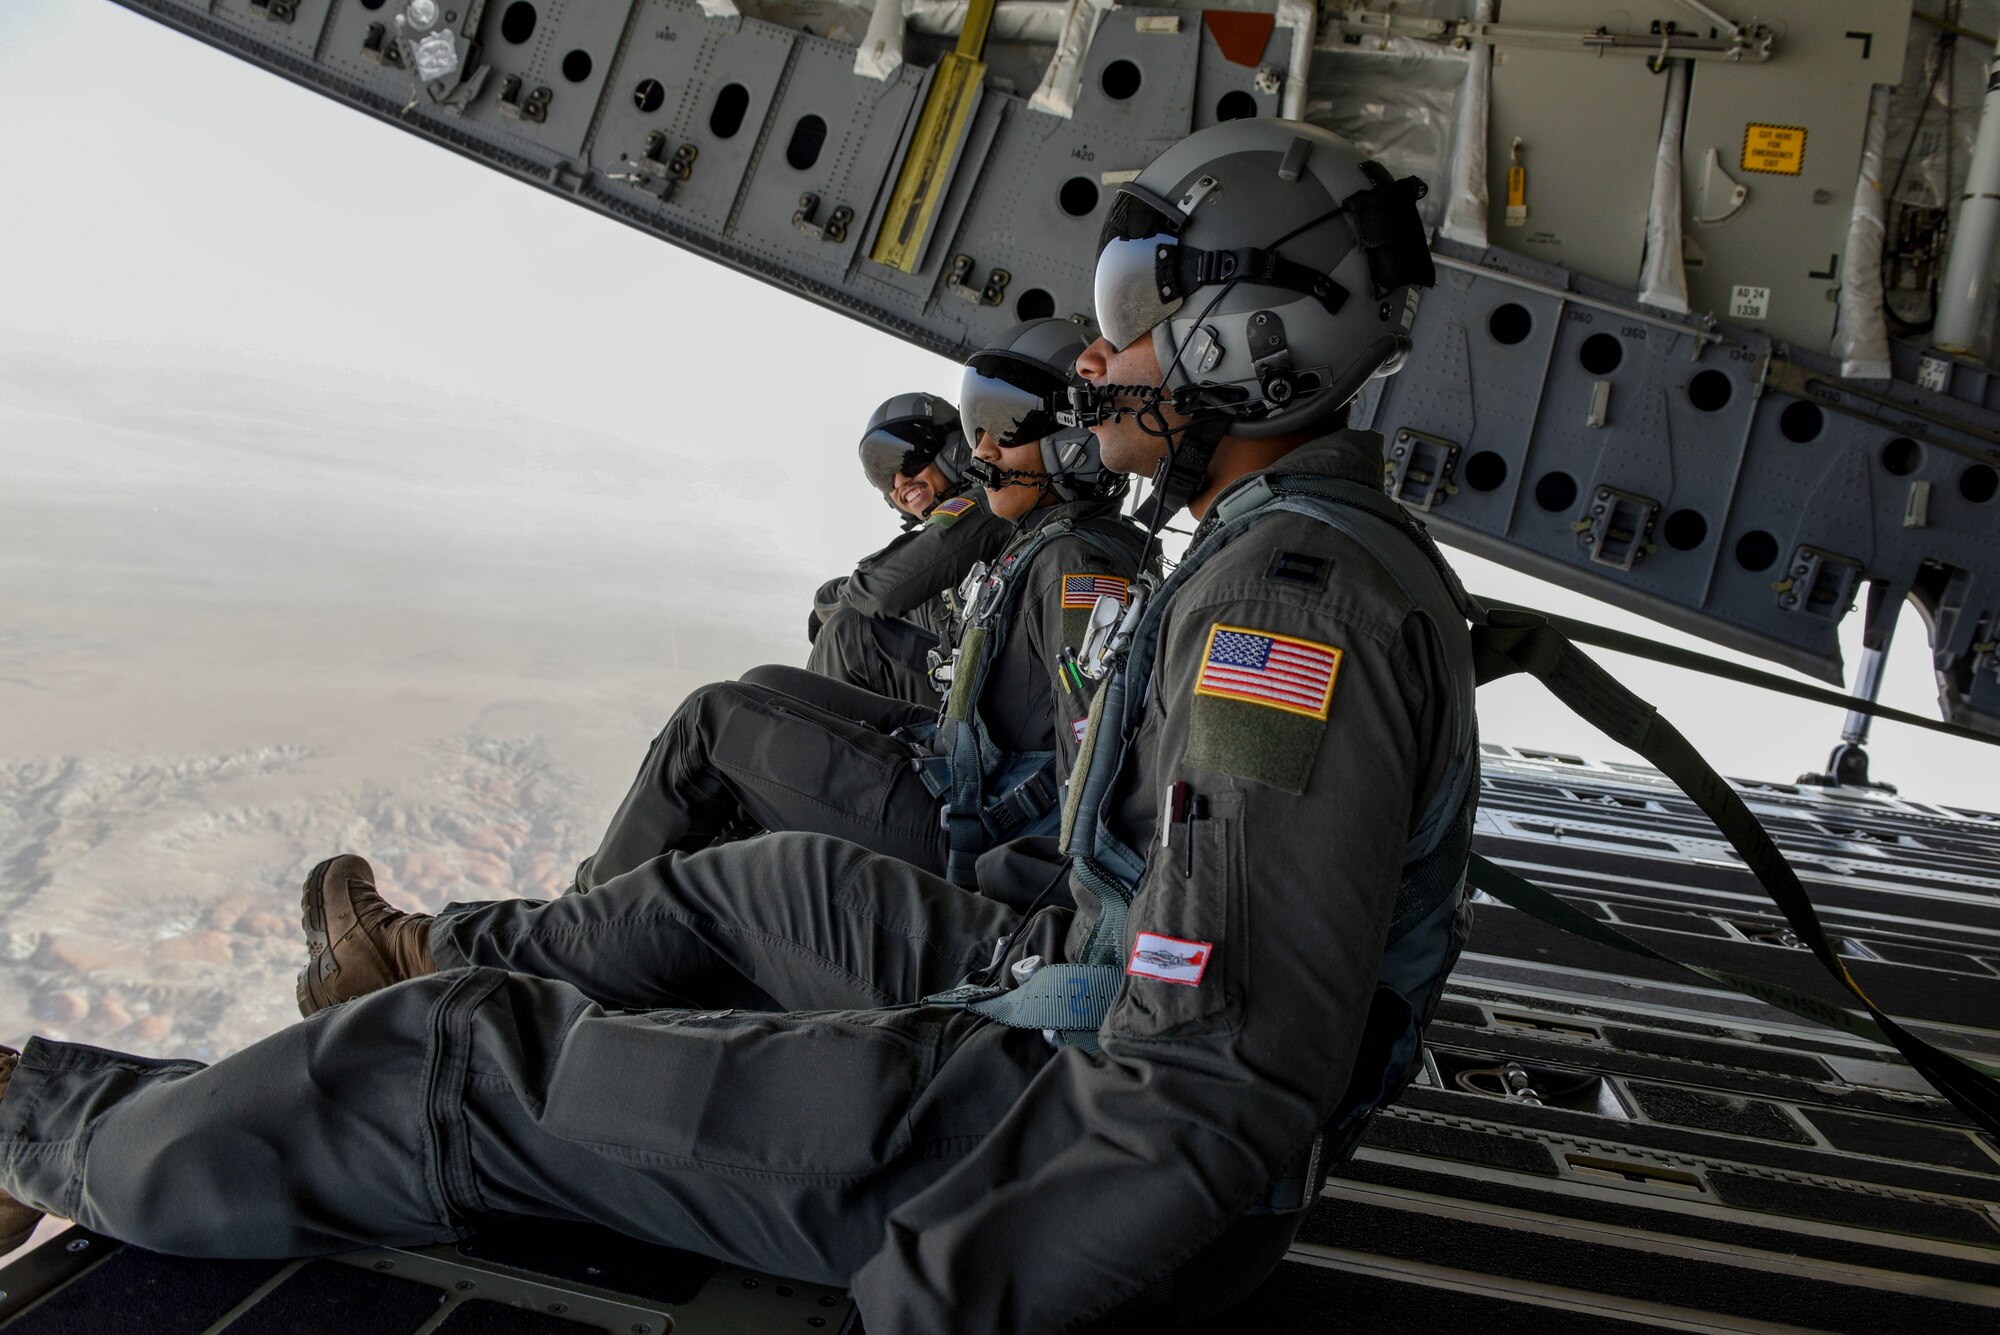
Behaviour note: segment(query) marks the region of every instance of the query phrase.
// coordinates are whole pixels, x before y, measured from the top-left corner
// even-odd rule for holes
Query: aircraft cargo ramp
[[[1431,1031],[1427,1069],[1310,1210],[1288,1262],[1244,1308],[1207,1326],[1226,1331],[1526,1331],[1547,1335],[1666,1331],[1989,1331],[2000,1328],[2000,1147],[1969,1126],[1892,1052],[1551,929],[1481,896],[1472,943]],[[845,1294],[633,1242],[598,1229],[520,1220],[455,1247],[363,1252],[310,1262],[174,1260],[72,1229],[0,1272],[0,1329],[11,1335],[488,1335],[754,1335],[855,1329]],[[1933,1042],[1986,1060],[2000,1058],[2000,818],[1858,790],[1738,782],[1737,787],[1793,859],[1854,974],[1883,1006]],[[1479,849],[1670,956],[1831,996],[1831,984],[1703,817],[1660,776],[1646,769],[1488,745]]]

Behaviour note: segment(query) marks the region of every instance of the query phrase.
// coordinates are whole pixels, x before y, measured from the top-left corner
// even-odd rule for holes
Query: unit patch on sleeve
[[[1125,970],[1126,974],[1190,986],[1199,985],[1214,949],[1210,943],[1187,941],[1147,932],[1141,932],[1136,935],[1134,947]]]
[[[976,502],[970,497],[957,497],[941,502],[926,517],[926,523],[939,526],[948,526],[975,508]]]
[[[1186,757],[1191,763],[1262,782],[1288,792],[1303,793],[1316,759],[1343,653],[1335,646],[1259,630],[1218,624],[1212,627],[1195,687]]]
[[[1100,596],[1109,595],[1122,604],[1129,602],[1130,580],[1113,575],[1093,573],[1065,573],[1059,585],[1062,641],[1069,646],[1078,647],[1088,627],[1090,614]]]

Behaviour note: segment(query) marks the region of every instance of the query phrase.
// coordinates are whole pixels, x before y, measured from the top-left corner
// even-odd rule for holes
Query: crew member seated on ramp
[[[1089,433],[1060,427],[1047,413],[1015,423],[1004,391],[1026,396],[1000,375],[1032,382],[1036,395],[1061,397],[1083,339],[1076,325],[1051,318],[1024,326],[972,362],[965,389],[998,403],[989,416],[1011,443],[983,431],[968,473],[985,487],[985,507],[1015,533],[1004,552],[965,584],[970,619],[952,670],[959,676],[941,723],[936,709],[908,705],[794,669],[757,669],[742,681],[715,684],[693,691],[658,735],[594,854],[577,869],[576,885],[589,891],[667,851],[692,851],[741,826],[832,834],[934,871],[945,871],[955,855],[968,882],[971,861],[992,842],[1054,830],[1061,784],[1077,748],[1088,703],[1072,655],[1096,598],[1107,591],[1122,601],[1139,566],[1146,535],[1116,512],[1123,479],[1102,469]],[[537,972],[540,959],[508,956],[506,966]],[[522,929],[535,917],[522,906]]]
[[[1241,119],[1192,135],[1118,191],[1096,261],[1101,339],[1083,357],[1074,414],[1093,421],[1107,467],[1158,478],[1201,525],[1175,573],[1086,646],[1100,680],[1064,816],[1074,907],[1018,912],[910,865],[819,834],[775,834],[653,860],[577,899],[625,904],[563,979],[465,966],[475,907],[445,911],[423,933],[440,972],[395,981],[394,917],[351,855],[321,865],[308,883],[315,948],[385,985],[206,1067],[31,1040],[0,1099],[0,1185],[25,1212],[44,1208],[145,1247],[201,1255],[281,1255],[454,1240],[495,1212],[584,1219],[763,1270],[850,1286],[871,1335],[1071,1330],[1134,1315],[1156,1326],[1197,1319],[1235,1299],[1277,1263],[1322,1173],[1415,1070],[1418,1036],[1457,949],[1476,765],[1467,634],[1423,532],[1380,494],[1380,438],[1341,430],[1342,404],[1401,355],[1408,287],[1432,279],[1411,180],[1394,181],[1340,138],[1299,123]],[[735,989],[754,989],[775,1011],[735,1009]]]
[[[909,704],[935,708],[939,695],[928,674],[928,653],[948,648],[955,640],[956,619],[948,598],[975,564],[992,559],[1013,534],[1012,525],[992,514],[983,503],[983,490],[964,473],[972,451],[954,406],[934,394],[912,392],[887,399],[872,415],[859,447],[862,469],[871,486],[903,517],[904,532],[880,550],[862,559],[852,573],[828,581],[817,591],[808,623],[809,671]]]

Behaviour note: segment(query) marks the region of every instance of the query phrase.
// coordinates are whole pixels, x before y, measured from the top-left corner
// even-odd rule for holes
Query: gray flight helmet
[[[867,481],[896,509],[890,493],[896,473],[912,476],[935,463],[950,489],[959,486],[972,453],[961,428],[958,409],[938,395],[909,391],[886,400],[872,413],[858,448]]]
[[[1305,123],[1265,118],[1229,121],[1198,131],[1164,152],[1116,195],[1101,234],[1095,278],[1096,314],[1107,341],[1120,350],[1150,333],[1169,393],[1196,389],[1198,402],[1227,412],[1232,435],[1267,439],[1324,426],[1372,377],[1394,373],[1407,355],[1419,288],[1436,278],[1416,204],[1427,188],[1414,176],[1398,180],[1343,138]]]
[[[1060,425],[1055,414],[1066,405],[1076,360],[1090,342],[1082,325],[1059,317],[1045,317],[1014,326],[998,342],[968,357],[960,385],[964,435],[975,445],[982,429],[1004,447],[1039,442],[1042,468],[1048,475],[1048,485],[1061,500],[1108,499],[1120,494],[1129,480],[1103,468],[1097,438],[1086,429]],[[975,466],[975,478],[987,470]]]

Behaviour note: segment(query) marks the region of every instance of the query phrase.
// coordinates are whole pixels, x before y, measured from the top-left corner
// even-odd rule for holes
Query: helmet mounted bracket
[[[1380,163],[1370,159],[1359,164],[1372,186],[1349,197],[1344,206],[1357,244],[1364,250],[1377,300],[1406,285],[1429,287],[1435,284],[1435,268],[1425,238],[1427,233],[1416,206],[1427,194],[1428,186],[1416,176],[1395,179]]]
[[[1292,360],[1282,320],[1274,311],[1257,311],[1247,321],[1250,347],[1253,354],[1253,364],[1263,395],[1268,402],[1281,407],[1291,400],[1297,388],[1292,377]]]

